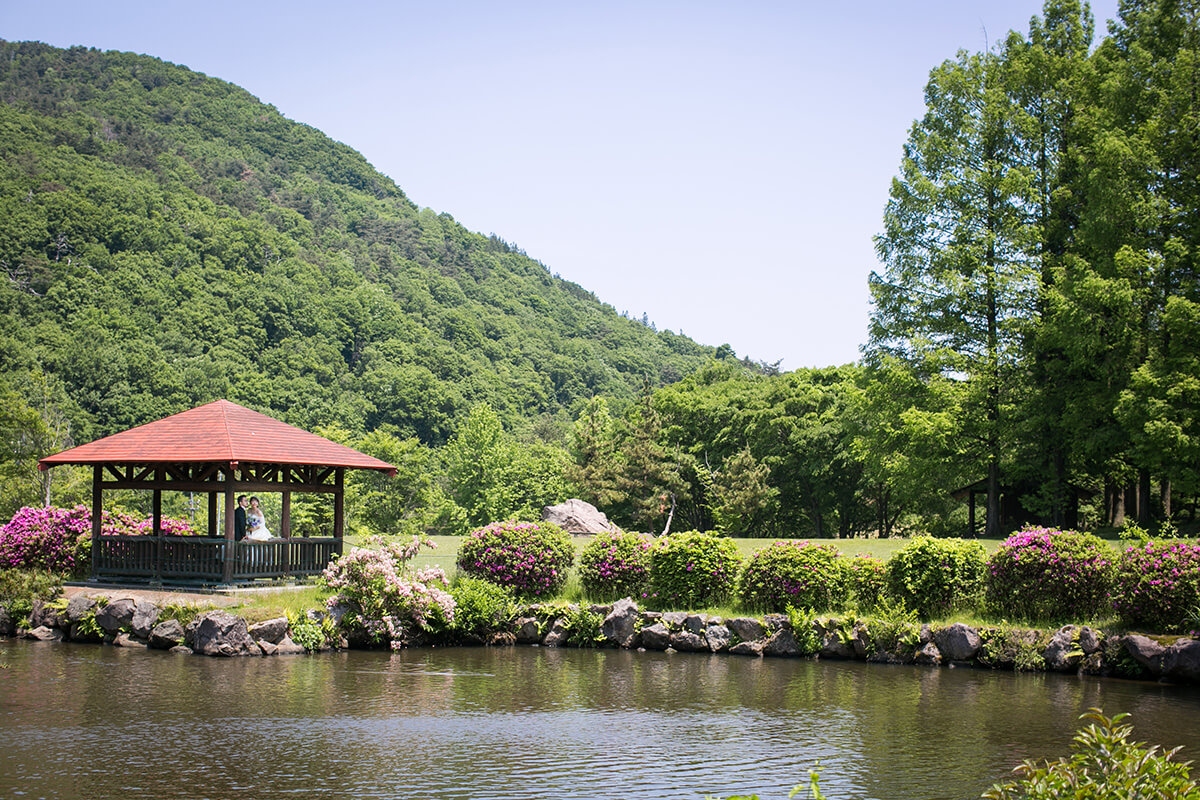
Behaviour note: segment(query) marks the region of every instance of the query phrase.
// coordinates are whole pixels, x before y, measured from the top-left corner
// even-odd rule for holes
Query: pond
[[[764,800],[783,797],[819,760],[823,790],[831,800],[975,797],[1022,759],[1065,755],[1080,714],[1092,706],[1133,713],[1136,739],[1183,747],[1182,759],[1200,758],[1200,689],[1104,679],[820,661],[550,648],[448,648],[225,660],[95,646],[0,640],[0,798],[156,798],[703,798],[705,794],[760,793]]]

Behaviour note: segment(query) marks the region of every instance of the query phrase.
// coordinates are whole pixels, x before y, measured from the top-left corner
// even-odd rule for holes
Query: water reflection
[[[1190,723],[1200,706],[1200,693],[1193,689],[1072,677],[695,655],[534,648],[417,650],[398,653],[342,653],[296,658],[219,660],[87,646],[0,642],[0,797],[135,797],[280,798],[297,796],[387,798],[700,798],[705,793],[751,793],[780,798],[818,760],[831,798],[972,798],[1023,758],[1065,754],[1080,713],[1093,705],[1134,714],[1138,738],[1185,747],[1185,759],[1200,755],[1200,733]]]

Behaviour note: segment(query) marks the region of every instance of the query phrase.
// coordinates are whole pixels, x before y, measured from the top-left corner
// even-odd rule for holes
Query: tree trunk
[[[1160,479],[1160,492],[1163,518],[1170,521],[1172,514],[1172,484],[1169,478],[1164,477]]]
[[[1120,528],[1125,525],[1126,519],[1125,493],[1121,488],[1110,482],[1106,483],[1106,492],[1110,495],[1111,501],[1111,508],[1110,523],[1113,527]]]

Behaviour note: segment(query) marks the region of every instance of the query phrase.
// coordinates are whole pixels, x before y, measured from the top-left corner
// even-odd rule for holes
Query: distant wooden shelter
[[[344,474],[347,469],[372,469],[395,475],[395,466],[229,401],[218,400],[39,460],[41,471],[63,464],[90,465],[93,470],[92,505],[92,579],[139,579],[165,583],[233,584],[263,578],[280,578],[318,574],[344,546]],[[153,535],[101,535],[104,490],[151,490]],[[255,491],[282,494],[281,538],[269,541],[235,541],[235,496]],[[208,496],[208,528],[206,536],[164,536],[161,527],[163,491],[200,492]],[[333,529],[326,538],[291,538],[291,495],[294,491],[333,494]],[[218,502],[223,495],[224,531],[217,532]]]
[[[1069,528],[1078,528],[1080,502],[1092,499],[1096,492],[1069,482],[1065,484],[1062,519],[1056,521],[1027,508],[1022,498],[1037,493],[1041,486],[1029,481],[1015,485],[1000,485],[1000,522],[1003,530],[1013,530],[1027,523],[1057,525]],[[986,508],[987,480],[983,479],[951,491],[951,495],[954,499],[968,503],[968,536],[979,536],[976,509],[977,498],[981,497]]]

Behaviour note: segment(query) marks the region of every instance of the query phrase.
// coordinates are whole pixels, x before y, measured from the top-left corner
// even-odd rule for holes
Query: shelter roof
[[[381,460],[226,400],[219,400],[43,458],[38,468],[44,470],[60,464],[168,464],[172,463],[273,464],[309,465],[380,470],[394,476],[396,467]]]

